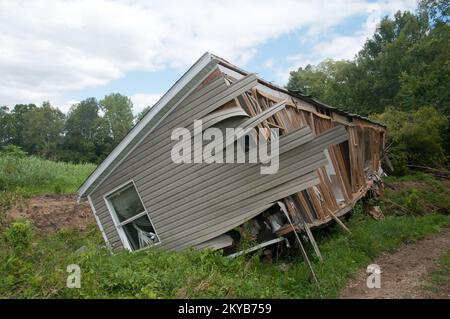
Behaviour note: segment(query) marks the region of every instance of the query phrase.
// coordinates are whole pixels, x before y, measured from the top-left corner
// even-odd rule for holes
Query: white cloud
[[[201,0],[195,1],[91,0],[54,0],[16,1],[0,0],[0,104],[13,104],[19,102],[36,102],[47,100],[65,104],[65,93],[83,88],[100,86],[122,77],[132,70],[156,71],[168,67],[186,68],[206,51],[215,53],[238,64],[246,64],[257,52],[257,46],[281,35],[301,29],[307,34],[319,34],[356,14],[368,14],[372,17],[391,8],[397,9],[410,0],[385,1],[380,4],[366,3],[367,0],[305,1],[285,0],[281,1],[265,0],[244,1],[233,0],[221,1]],[[329,52],[343,55],[342,51],[330,48]],[[335,46],[339,46],[342,41],[336,41]]]
[[[289,77],[289,72],[298,68],[307,66],[309,64],[316,64],[327,58],[338,60],[349,60],[353,59],[368,38],[372,36],[376,29],[378,23],[386,15],[391,16],[399,10],[406,10],[413,11],[417,5],[416,0],[400,0],[386,1],[387,0],[376,3],[368,3],[364,11],[367,16],[366,20],[353,35],[340,35],[333,32],[332,26],[319,29],[314,27],[300,40],[303,44],[310,45],[311,49],[306,53],[301,53],[284,58],[284,62],[287,62],[287,66],[281,67],[276,67],[276,60],[273,64],[273,69],[278,78],[281,83],[286,83]]]
[[[75,100],[67,100],[60,103],[57,104],[59,105],[55,105],[64,113],[68,113],[68,112],[72,106],[80,102],[81,101]]]
[[[331,57],[336,60],[349,60],[353,59],[356,53],[360,50],[366,39],[366,36],[339,36],[334,38],[329,42],[326,43],[322,42],[315,45],[313,50],[321,57]]]
[[[140,93],[132,95],[128,98],[130,98],[133,104],[133,113],[136,115],[140,113],[144,108],[148,106],[152,106],[162,97],[163,93],[153,94]]]
[[[315,65],[327,58],[331,58],[335,60],[351,60],[362,47],[367,38],[365,35],[357,35],[353,36],[336,36],[327,41],[322,41],[312,45],[310,53],[302,53],[286,57],[285,59],[286,65],[282,67],[277,67],[275,62],[273,62],[272,67],[276,75],[279,82],[286,83],[289,78],[290,71],[298,69],[298,68],[307,66],[308,64]]]

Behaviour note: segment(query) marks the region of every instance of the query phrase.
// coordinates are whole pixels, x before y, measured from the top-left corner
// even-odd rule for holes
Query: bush
[[[11,224],[5,231],[5,239],[7,244],[14,252],[18,253],[22,253],[26,251],[30,248],[33,237],[33,229],[32,225],[30,221],[16,221]]]
[[[413,213],[416,214],[420,212],[421,206],[419,200],[420,199],[418,193],[419,193],[417,189],[411,189],[408,195],[406,196],[405,201],[405,205],[408,210]]]
[[[8,223],[8,219],[6,213],[9,210],[21,199],[19,195],[15,193],[0,191],[0,232],[6,227]]]
[[[389,158],[393,161],[395,175],[403,175],[407,173],[407,164],[426,165],[424,166],[438,167],[444,165],[446,161],[443,145],[443,140],[444,134],[448,126],[448,122],[447,118],[432,107],[423,107],[413,112],[405,112],[396,110],[392,108],[387,108],[384,113],[370,116],[375,120],[383,122],[387,125],[387,145],[392,145],[389,151]]]
[[[16,158],[23,158],[27,156],[27,153],[23,151],[20,147],[13,145],[6,145],[8,146],[3,146],[0,150],[0,156],[8,156]]]

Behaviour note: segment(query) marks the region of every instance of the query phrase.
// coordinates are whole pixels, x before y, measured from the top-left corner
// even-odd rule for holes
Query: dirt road
[[[402,246],[394,253],[385,253],[371,263],[380,265],[381,273],[381,288],[374,288],[370,289],[367,287],[366,280],[369,275],[364,269],[355,280],[351,281],[347,287],[341,293],[340,298],[365,299],[388,298],[450,298],[450,293],[447,288],[446,291],[432,292],[426,288],[426,276],[436,265],[438,259],[450,250],[450,230],[447,229],[438,234],[423,239],[411,244],[406,244]]]

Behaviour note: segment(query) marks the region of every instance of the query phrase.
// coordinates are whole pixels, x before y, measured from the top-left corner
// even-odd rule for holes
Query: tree
[[[294,91],[298,89],[304,93],[320,99],[324,103],[337,106],[341,108],[355,112],[359,111],[359,105],[354,101],[358,96],[357,92],[359,80],[358,71],[355,64],[350,61],[335,61],[328,59],[315,66],[308,65],[305,69],[300,68],[299,70],[291,72],[291,76],[287,85],[288,89]]]
[[[60,110],[51,106],[49,102],[44,102],[41,107],[32,108],[24,117],[23,120],[24,127],[22,133],[24,140],[24,149],[30,154],[35,154],[48,159],[57,159],[59,150],[62,143],[65,116]]]
[[[99,116],[99,106],[96,98],[88,98],[72,106],[68,114],[65,127],[64,150],[62,157],[63,160],[75,162],[98,162],[102,160],[107,152],[111,151],[112,137],[109,128],[109,123],[103,118]]]
[[[304,94],[309,95],[320,98],[325,101],[326,97],[325,92],[327,89],[328,82],[330,74],[328,72],[326,65],[333,62],[332,60],[328,60],[320,63],[317,67],[312,65],[308,65],[304,68],[300,68],[296,71],[291,71],[289,80],[286,86],[288,90],[295,91],[299,91]]]
[[[0,147],[8,145],[12,143],[13,137],[13,127],[12,116],[8,111],[10,110],[5,106],[1,107],[0,108]]]
[[[11,112],[11,132],[12,138],[11,143],[22,148],[26,147],[23,135],[23,132],[25,128],[25,118],[27,114],[37,107],[35,104],[18,104],[14,106]]]
[[[450,57],[448,53],[450,49],[450,25],[440,22],[446,16],[441,10],[448,10],[448,1],[422,1],[417,13],[405,12],[397,12],[393,19],[386,17],[382,19],[372,38],[368,39],[354,61],[339,61],[325,60],[317,66],[308,66],[292,72],[287,87],[291,89],[301,89],[307,86],[312,95],[331,105],[366,115],[375,112],[380,113],[388,106],[395,106],[404,110],[415,109],[425,104],[435,105],[440,111],[447,115],[450,111]],[[430,25],[430,20],[435,22]]]
[[[132,111],[133,105],[129,98],[118,93],[113,93],[106,96],[99,103],[101,108],[104,113],[104,117],[109,124],[114,144],[118,144],[125,136],[132,127],[133,125],[133,115]]]
[[[386,17],[381,20],[373,36],[368,39],[353,61],[338,61],[326,60],[315,66],[311,66],[291,72],[287,88],[292,90],[308,88],[308,93],[326,103],[345,110],[363,115],[382,113],[388,108],[408,112],[414,112],[424,105],[432,105],[450,120],[450,47],[449,2],[444,0],[424,0],[419,3],[417,13],[397,12],[393,18]],[[442,144],[447,154],[450,154],[450,127],[446,128]]]
[[[450,2],[447,0],[423,0],[419,2],[419,13],[426,15],[429,19],[430,24],[434,26],[438,24],[444,25],[445,24],[449,24],[450,20]]]
[[[148,113],[152,106],[146,106],[136,117],[136,123],[138,122]]]
[[[8,145],[0,147],[0,156],[6,157],[21,158],[25,158],[28,154],[25,152],[20,148],[14,145],[10,144],[11,145]]]

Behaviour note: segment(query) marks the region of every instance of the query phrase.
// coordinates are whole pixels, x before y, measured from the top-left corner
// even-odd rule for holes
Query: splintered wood
[[[330,163],[325,167],[320,168],[317,172],[320,179],[320,184],[293,195],[284,201],[288,211],[293,220],[304,220],[308,227],[316,227],[328,222],[333,219],[343,226],[337,217],[349,212],[357,200],[364,196],[371,186],[371,175],[378,172],[380,168],[380,159],[384,141],[385,127],[348,115],[346,123],[334,119],[336,115],[334,111],[315,104],[315,110],[309,110],[299,105],[303,102],[291,96],[284,110],[277,113],[257,126],[270,132],[270,128],[279,128],[280,136],[308,125],[314,134],[318,135],[338,125],[345,125],[349,135],[348,141],[331,147],[326,151]],[[255,88],[236,98],[235,103],[248,113],[252,117],[262,112],[281,100],[281,99]],[[283,227],[276,232],[280,236],[292,231],[292,227]],[[270,135],[264,137],[270,139]]]

